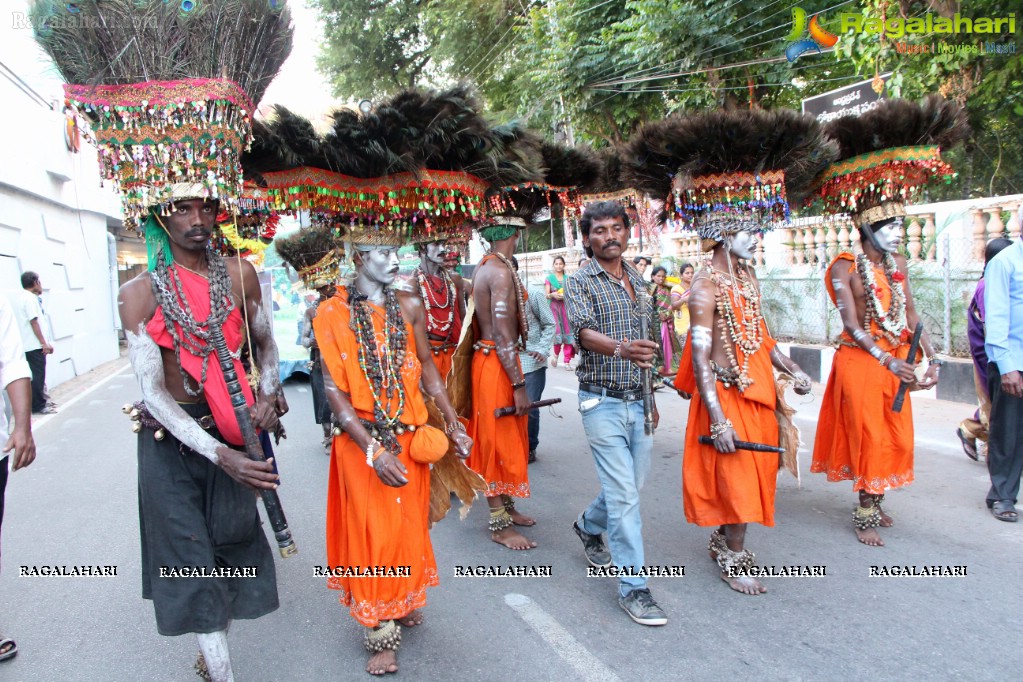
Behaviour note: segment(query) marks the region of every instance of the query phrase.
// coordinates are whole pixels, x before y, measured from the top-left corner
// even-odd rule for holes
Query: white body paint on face
[[[359,246],[358,249],[362,257],[362,264],[359,270],[360,275],[364,276],[370,280],[381,285],[386,286],[393,284],[399,269],[398,248],[389,246],[379,246],[371,247]]]
[[[693,341],[693,345],[698,348],[709,348],[712,344],[712,338],[711,329],[707,327],[697,325],[692,327]]]
[[[749,260],[753,258],[757,244],[757,239],[751,232],[745,231],[741,231],[731,237],[729,248],[731,253],[741,260]]]
[[[902,235],[901,222],[897,220],[893,220],[880,228],[874,233],[879,248],[883,251],[889,253],[896,251],[902,240]]]
[[[438,241],[426,244],[425,251],[425,259],[429,261],[437,267],[443,267],[447,248],[445,242]]]

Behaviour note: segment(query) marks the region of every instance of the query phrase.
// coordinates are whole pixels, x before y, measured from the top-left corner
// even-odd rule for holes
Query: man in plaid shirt
[[[638,271],[621,257],[629,236],[629,220],[623,207],[614,200],[588,204],[580,221],[583,244],[591,261],[568,279],[566,300],[571,326],[576,331],[581,357],[576,373],[579,380],[579,408],[601,485],[601,492],[573,525],[591,565],[599,568],[613,565],[627,573],[639,573],[644,565],[639,493],[649,470],[652,436],[645,434],[640,370],[652,368],[657,344],[640,336],[640,309],[650,310],[646,284]],[[619,575],[619,604],[635,622],[646,625],[665,625],[668,618],[654,600],[642,575]],[[601,538],[606,531],[611,552]],[[654,406],[654,425],[660,418]]]

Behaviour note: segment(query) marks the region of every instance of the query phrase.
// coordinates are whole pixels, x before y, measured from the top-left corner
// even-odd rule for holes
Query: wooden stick
[[[562,402],[562,398],[556,398],[552,399],[546,399],[530,403],[527,407],[527,409],[531,409],[543,407],[560,403]],[[494,417],[499,418],[515,414],[516,410],[516,406],[509,406],[508,407],[498,408],[494,410]]]
[[[266,461],[262,446],[256,433],[234,364],[220,326],[211,324],[209,328],[209,343],[213,346],[222,370],[232,404],[240,429],[245,441],[245,451],[250,459],[262,462]],[[287,558],[296,553],[297,549],[289,528],[276,489],[259,489],[260,493],[282,557]]]
[[[750,442],[738,440],[733,440],[733,444],[737,450],[743,450],[757,452],[765,452],[781,454],[785,452],[784,448],[754,442]],[[715,441],[710,436],[702,435],[698,438],[699,443],[706,445],[713,445]]]
[[[923,322],[918,322],[913,335],[906,361],[911,365],[915,364],[915,360],[920,343],[923,329]],[[898,391],[893,403],[892,411],[897,413],[901,412],[906,394],[912,382],[902,382],[899,387]]]

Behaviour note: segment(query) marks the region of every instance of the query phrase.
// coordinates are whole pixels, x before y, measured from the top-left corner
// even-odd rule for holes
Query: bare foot
[[[211,678],[206,662],[202,653],[199,652],[193,668],[198,677],[209,682]]]
[[[524,515],[513,508],[514,509],[509,510],[509,514],[511,517],[514,524],[518,526],[526,526],[526,527],[535,525],[536,521],[532,518]]]
[[[509,527],[491,533],[491,539],[497,543],[514,550],[528,550],[536,547],[537,543],[528,539],[513,528]]]
[[[883,511],[879,505],[878,507],[881,517],[880,526],[886,528],[894,526],[894,521],[892,517]]]
[[[734,590],[744,594],[756,596],[767,592],[767,590],[757,579],[747,576],[728,577],[727,574],[722,572],[720,577]]]
[[[884,543],[879,534],[875,528],[870,528],[863,530],[856,528],[856,534],[860,542],[869,546],[884,546]]]
[[[404,617],[397,620],[402,626],[409,627],[413,627],[422,624],[424,620],[424,614],[418,609],[411,612]]]
[[[388,649],[372,655],[367,664],[366,671],[373,675],[383,675],[389,673],[394,673],[398,671],[397,657],[395,651]]]

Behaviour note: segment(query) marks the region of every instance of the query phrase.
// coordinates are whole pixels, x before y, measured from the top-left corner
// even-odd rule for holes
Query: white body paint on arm
[[[155,418],[176,438],[183,444],[218,465],[219,459],[215,449],[224,446],[201,428],[198,423],[180,408],[175,400],[166,390],[163,363],[160,348],[141,325],[137,335],[125,329],[128,348],[128,356],[139,383],[146,406]]]
[[[692,327],[693,341],[694,346],[701,348],[710,348],[712,345],[712,340],[711,329],[707,327],[697,325]]]
[[[258,347],[258,357],[260,368],[260,381],[259,386],[260,392],[267,396],[274,396],[280,391],[279,366],[279,354],[274,340],[271,322],[264,306],[259,305],[252,324],[252,332],[255,342]]]

